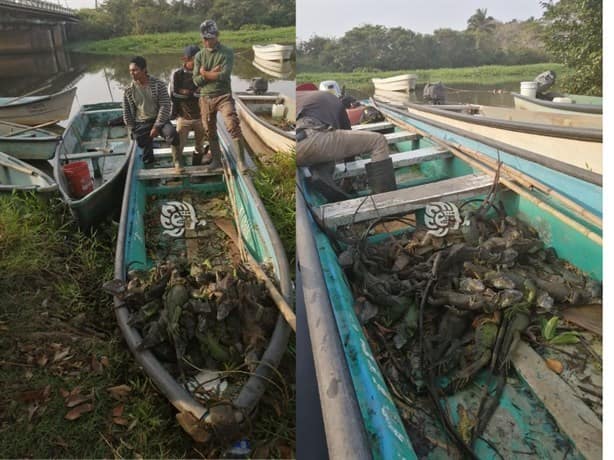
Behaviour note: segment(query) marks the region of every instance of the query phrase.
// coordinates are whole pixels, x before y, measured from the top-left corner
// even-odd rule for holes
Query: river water
[[[122,101],[123,89],[131,83],[128,67],[131,56],[111,56],[73,53],[62,51],[31,55],[0,55],[0,96],[5,97],[20,96],[47,85],[48,87],[36,94],[50,94],[72,85],[77,85],[77,91],[71,111],[71,116],[78,111],[81,105],[109,101]],[[243,91],[249,87],[253,77],[265,77],[269,83],[269,90],[293,95],[295,90],[295,68],[293,62],[287,63],[280,69],[282,74],[274,77],[253,66],[253,51],[249,50],[236,50],[232,79],[232,87],[234,91]],[[149,73],[167,82],[173,70],[181,66],[181,53],[176,54],[146,55]],[[67,122],[59,123],[65,126]]]

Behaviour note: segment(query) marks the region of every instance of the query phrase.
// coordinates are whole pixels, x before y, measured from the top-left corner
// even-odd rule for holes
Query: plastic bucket
[[[537,89],[538,85],[537,82],[531,81],[527,82],[521,82],[520,87],[520,94],[523,96],[531,98],[535,98],[536,97]]]
[[[272,118],[275,119],[282,119],[284,116],[285,108],[284,104],[273,104],[272,107]]]
[[[76,198],[81,198],[93,191],[93,181],[90,174],[88,165],[86,161],[75,161],[63,166],[63,171],[67,179],[71,195]]]

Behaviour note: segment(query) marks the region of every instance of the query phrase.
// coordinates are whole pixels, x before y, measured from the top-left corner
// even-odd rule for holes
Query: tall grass
[[[430,69],[405,70],[378,72],[347,72],[319,73],[303,72],[297,73],[297,83],[312,82],[317,83],[324,80],[336,80],[339,84],[355,90],[372,92],[374,88],[370,78],[383,78],[406,73],[416,74],[418,78],[418,83],[442,81],[446,85],[476,84],[481,85],[501,85],[533,80],[536,75],[546,70],[554,70],[559,78],[568,75],[569,71],[563,64],[549,63],[508,66],[495,65],[475,67]]]
[[[114,38],[100,41],[76,43],[71,45],[72,51],[95,54],[130,55],[135,54],[153,54],[180,53],[187,44],[201,43],[200,33],[196,30],[192,32],[177,32],[128,36]],[[220,31],[220,41],[225,45],[235,49],[249,48],[255,44],[278,43],[295,43],[295,27],[276,28],[255,30]]]

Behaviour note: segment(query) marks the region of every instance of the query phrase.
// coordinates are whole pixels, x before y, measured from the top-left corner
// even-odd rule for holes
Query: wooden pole
[[[9,137],[14,136],[21,133],[36,129],[43,128],[43,127],[58,123],[59,120],[51,120],[53,121],[46,122],[35,126],[24,128],[8,134],[3,137]]]
[[[599,245],[603,244],[602,237],[596,234],[574,220],[563,214],[545,202],[531,195],[525,190],[516,184],[511,180],[500,176],[499,181],[508,188],[531,202],[537,206],[555,217],[567,225],[568,225]],[[438,145],[449,150],[454,155],[467,163],[473,167],[495,177],[496,173],[492,168],[485,166],[461,151],[452,145],[429,134],[409,124],[387,116],[389,121],[398,126],[417,133]]]

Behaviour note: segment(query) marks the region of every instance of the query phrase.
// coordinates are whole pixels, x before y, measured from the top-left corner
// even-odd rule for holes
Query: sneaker
[[[182,166],[180,162],[174,162],[174,167],[175,173],[180,173],[184,172],[184,168]]]

